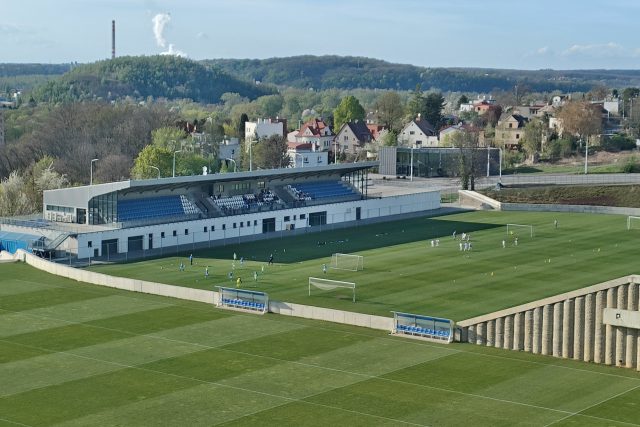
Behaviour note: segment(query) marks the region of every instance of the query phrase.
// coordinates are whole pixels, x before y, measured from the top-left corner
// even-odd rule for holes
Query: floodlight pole
[[[178,151],[174,151],[173,160],[173,168],[172,177],[176,178],[175,177],[176,161],[176,154],[181,152],[183,150],[176,150]]]
[[[487,164],[486,175],[488,179],[490,175],[490,149],[488,145],[487,147]]]
[[[90,185],[93,185],[93,165],[95,161],[96,163],[99,159],[95,158],[97,159],[92,159],[90,165]]]

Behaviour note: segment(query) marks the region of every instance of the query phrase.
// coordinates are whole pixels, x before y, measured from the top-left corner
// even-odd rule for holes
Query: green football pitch
[[[23,264],[1,264],[0,273],[0,426],[65,426],[144,425],[197,426],[204,425],[350,426],[438,425],[501,426],[528,425],[583,426],[624,426],[640,424],[640,374],[634,371],[464,344],[441,345],[392,337],[383,332],[273,315],[260,316],[221,311],[208,305],[81,284],[40,272]]]
[[[471,212],[430,218],[420,218],[241,244],[231,244],[193,253],[194,264],[190,265],[187,254],[124,264],[93,266],[92,270],[108,274],[196,288],[213,289],[217,286],[235,286],[235,280],[240,275],[244,287],[267,292],[271,299],[388,316],[391,310],[424,314],[460,320],[576,289],[626,275],[639,273],[637,255],[640,230],[626,231],[626,217],[614,215],[506,212]],[[315,289],[308,295],[308,277],[316,277],[356,283],[356,304],[352,303],[350,290],[325,292]],[[364,257],[364,271],[345,271],[328,268],[323,274],[322,264],[330,267],[332,253],[358,254]],[[461,233],[471,233],[472,251],[459,251]],[[531,239],[528,227],[513,228],[514,234],[507,234],[508,223],[533,225],[535,236]],[[266,265],[270,254],[274,256],[274,266]],[[439,240],[438,247],[431,247],[431,240]],[[230,271],[234,271],[234,280],[227,279]],[[208,265],[210,275],[206,279],[204,272]],[[185,263],[185,271],[180,271],[179,263]],[[254,281],[253,272],[258,272],[258,282]],[[233,254],[238,258],[233,269]]]

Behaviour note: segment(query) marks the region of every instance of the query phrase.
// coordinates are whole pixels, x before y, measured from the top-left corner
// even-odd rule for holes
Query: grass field
[[[241,276],[245,287],[268,292],[272,299],[389,316],[391,309],[450,318],[457,321],[630,274],[639,273],[637,252],[640,230],[626,231],[626,217],[609,215],[508,212],[471,212],[432,218],[419,218],[395,222],[222,247],[194,253],[194,266],[189,266],[188,255],[121,264],[94,266],[92,270],[109,274],[190,287],[212,289],[217,285],[234,286],[235,282],[228,279],[234,253],[246,260],[242,266],[236,260],[235,277]],[[307,285],[309,276],[356,282],[357,303],[352,304],[350,292],[322,292],[315,290],[309,298]],[[337,252],[364,255],[364,271],[355,272],[330,269],[323,275],[322,264],[330,264],[331,254]],[[508,237],[506,223],[531,224],[535,226],[535,238],[530,238],[526,228]],[[472,252],[460,252],[458,240],[451,238],[455,229],[458,237],[464,232],[471,233]],[[270,253],[274,254],[275,266],[265,265]],[[440,239],[440,245],[434,248],[429,245],[431,239]],[[204,268],[210,266],[210,278],[204,279]],[[186,263],[186,271],[178,271],[179,262]],[[253,271],[260,272],[258,282],[253,281]],[[554,219],[559,220],[559,227],[554,229]],[[506,248],[502,248],[502,240],[506,240]]]
[[[640,375],[633,371],[463,344],[439,345],[392,337],[383,332],[272,315],[256,316],[221,311],[206,305],[80,284],[35,270],[23,264],[1,264],[0,273],[0,426],[204,425],[249,426],[259,425],[302,426],[349,425],[353,426],[440,425],[506,426],[523,425],[587,426],[624,426],[640,424]]]

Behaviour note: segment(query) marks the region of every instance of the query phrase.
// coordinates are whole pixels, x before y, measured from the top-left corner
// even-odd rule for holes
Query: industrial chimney
[[[112,59],[115,59],[116,55],[115,44],[115,20],[112,20]]]

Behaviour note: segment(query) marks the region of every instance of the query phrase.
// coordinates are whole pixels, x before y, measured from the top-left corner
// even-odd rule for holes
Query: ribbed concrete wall
[[[493,313],[459,322],[458,326],[467,337],[465,341],[477,344],[572,359],[630,368],[640,369],[640,331],[636,329],[612,325],[603,323],[603,309],[608,308],[618,308],[623,310],[638,311],[640,307],[640,276],[632,275],[613,280],[596,285]]]

